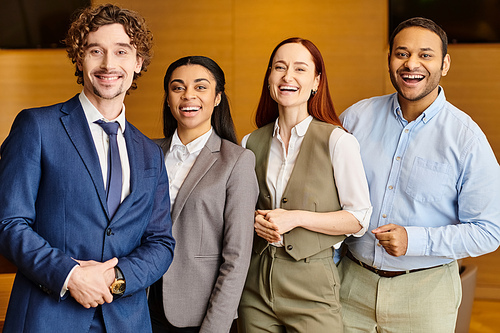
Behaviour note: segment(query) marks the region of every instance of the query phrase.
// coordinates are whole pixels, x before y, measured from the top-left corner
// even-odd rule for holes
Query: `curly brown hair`
[[[153,36],[146,24],[145,19],[136,12],[110,4],[105,4],[95,7],[87,7],[80,12],[72,23],[68,31],[65,41],[67,53],[73,64],[77,64],[75,74],[77,77],[77,83],[83,85],[83,72],[78,69],[78,65],[83,59],[89,33],[96,31],[102,26],[110,24],[119,23],[124,27],[125,31],[131,40],[131,44],[137,48],[137,56],[143,59],[142,69],[140,73],[134,73],[134,80],[130,89],[133,90],[137,88],[135,80],[141,76],[142,71],[146,71],[152,57]]]

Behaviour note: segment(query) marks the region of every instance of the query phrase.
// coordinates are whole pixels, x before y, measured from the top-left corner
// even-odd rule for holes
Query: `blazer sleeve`
[[[62,251],[53,247],[32,228],[36,217],[35,208],[38,190],[41,178],[41,141],[42,133],[35,113],[25,109],[16,118],[13,124],[9,135],[0,148],[0,252],[17,266],[19,271],[40,287],[44,291],[59,299],[59,293],[69,272],[77,263]]]
[[[223,260],[210,300],[206,315],[202,323],[200,332],[228,332],[235,317],[246,278],[251,256],[253,239],[254,212],[258,194],[258,187],[255,172],[255,156],[248,150],[244,150],[239,156],[227,182],[224,215],[224,232],[222,256]]]

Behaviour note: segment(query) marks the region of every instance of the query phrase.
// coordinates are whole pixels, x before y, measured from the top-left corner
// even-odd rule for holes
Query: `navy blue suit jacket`
[[[170,205],[168,189],[168,181],[161,149],[127,122],[124,134],[130,163],[131,176],[131,193],[121,204],[111,221],[108,217],[105,191],[98,157],[88,124],[77,95],[67,102],[47,107],[24,110],[17,116],[10,133],[0,149],[0,251],[18,267],[4,326],[4,332],[87,332],[93,319],[95,308],[86,309],[69,296],[69,292],[61,299],[60,292],[67,276],[76,263],[73,259],[103,261],[116,257],[126,280],[126,291],[122,297],[102,306],[103,316],[107,332],[147,332],[151,330],[145,289],[165,273],[173,258],[174,241],[171,231]]]

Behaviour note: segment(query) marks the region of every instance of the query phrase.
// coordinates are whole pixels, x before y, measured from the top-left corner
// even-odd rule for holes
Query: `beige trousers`
[[[384,278],[358,265],[345,256],[339,265],[339,272],[341,280],[340,298],[342,305],[342,312],[345,328],[344,332],[369,332],[392,333],[416,332],[434,333],[453,333],[455,329],[456,318],[461,299],[461,285],[457,261],[439,267],[390,278]]]
[[[281,333],[300,333],[339,332],[343,331],[339,299],[339,276],[332,257],[332,248],[304,260],[296,261],[281,248],[269,246],[262,255],[253,253],[246,283],[239,308],[238,333],[266,332]]]

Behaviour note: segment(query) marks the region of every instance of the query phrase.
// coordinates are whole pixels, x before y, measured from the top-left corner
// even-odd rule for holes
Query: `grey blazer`
[[[201,326],[201,332],[211,332],[218,333],[229,332],[232,322],[237,316],[237,309],[245,281],[251,255],[254,230],[254,214],[258,193],[258,187],[255,172],[255,158],[252,152],[221,138],[213,132],[194,164],[179,191],[172,208],[173,233],[176,243],[173,261],[162,282],[163,304],[166,318],[176,327]],[[171,138],[156,141],[165,153],[170,149]]]

